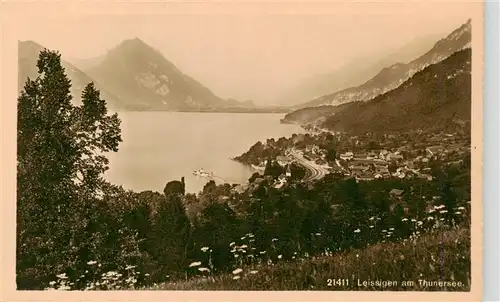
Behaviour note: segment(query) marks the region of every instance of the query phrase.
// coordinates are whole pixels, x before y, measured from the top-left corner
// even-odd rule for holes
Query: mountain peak
[[[136,38],[132,38],[124,40],[122,42],[118,44],[116,48],[133,48],[131,49],[140,48],[152,48],[138,37],[134,37]]]
[[[136,37],[128,39],[127,39],[122,42],[122,44],[136,44],[145,45],[145,44],[140,38]]]

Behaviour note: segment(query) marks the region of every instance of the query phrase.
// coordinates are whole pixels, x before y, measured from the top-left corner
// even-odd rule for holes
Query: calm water
[[[242,183],[246,182],[253,172],[252,169],[229,159],[244,153],[257,141],[263,141],[268,138],[277,138],[303,132],[299,126],[279,123],[282,114],[241,114],[219,113],[183,113],[161,112],[123,112],[118,114],[122,121],[122,141],[119,152],[107,155],[110,160],[110,169],[106,175],[108,180],[117,185],[123,185],[125,189],[131,189],[135,191],[151,190],[162,192],[167,181],[178,180],[184,175],[186,182],[186,191],[195,193],[199,192],[209,179],[193,175],[193,170],[201,168],[208,172],[214,172],[216,182]]]

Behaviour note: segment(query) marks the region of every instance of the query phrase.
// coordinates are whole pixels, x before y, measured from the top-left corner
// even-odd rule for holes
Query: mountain
[[[430,35],[416,38],[406,45],[382,57],[362,57],[345,64],[339,68],[330,72],[313,76],[304,80],[288,91],[284,92],[281,96],[277,98],[277,103],[290,106],[297,106],[302,102],[326,95],[351,87],[360,85],[372,78],[383,68],[398,63],[407,63],[428,51],[432,48],[441,35]]]
[[[453,54],[441,62],[428,66],[415,74],[401,85],[393,90],[380,95],[371,100],[364,102],[352,102],[344,105],[342,109],[326,119],[322,126],[335,131],[346,131],[352,134],[357,134],[369,132],[375,132],[384,133],[414,129],[426,129],[439,130],[455,129],[460,125],[469,125],[471,118],[471,49],[467,48]]]
[[[67,60],[82,71],[87,71],[87,70],[97,66],[98,65],[104,60],[105,56],[103,55],[104,56],[100,56],[89,58],[83,58],[85,59],[79,58],[68,58]]]
[[[88,74],[102,84],[121,99],[141,110],[171,110],[176,111],[213,110],[238,106],[235,102],[229,102],[218,97],[207,88],[195,80],[181,72],[174,64],[169,61],[159,52],[139,39],[135,38],[124,41],[108,52],[99,64],[87,70]]]
[[[471,19],[461,26],[446,37],[440,40],[426,53],[408,63],[397,63],[382,69],[379,73],[369,80],[361,85],[353,87],[317,98],[307,103],[300,105],[299,108],[309,107],[321,105],[337,105],[350,102],[368,100],[393,89],[397,87],[417,72],[432,64],[438,63],[452,54],[471,45]]]
[[[71,91],[70,91],[76,104],[81,102],[81,94],[85,86],[90,82],[94,82],[97,89],[101,90],[101,97],[107,101],[109,108],[115,110],[122,109],[122,103],[117,97],[108,91],[99,83],[95,81],[82,71],[62,58],[62,64],[65,69],[66,73],[72,84]],[[28,77],[34,80],[38,75],[37,63],[40,51],[46,48],[32,41],[18,41],[18,93],[21,92]]]

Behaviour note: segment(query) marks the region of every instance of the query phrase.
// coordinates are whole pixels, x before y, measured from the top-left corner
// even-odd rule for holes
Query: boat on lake
[[[194,169],[193,174],[197,176],[206,177],[213,177],[213,173],[211,172],[206,172],[202,169],[204,168],[199,168],[201,169],[195,170]]]

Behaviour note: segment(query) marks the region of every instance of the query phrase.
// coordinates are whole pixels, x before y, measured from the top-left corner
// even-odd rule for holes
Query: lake
[[[185,177],[187,192],[198,193],[209,179],[193,175],[193,171],[201,168],[205,171],[214,173],[216,183],[245,183],[254,171],[250,168],[230,159],[241,154],[258,141],[264,141],[268,138],[288,137],[295,133],[304,133],[303,129],[296,125],[279,123],[284,114],[208,113],[148,112],[119,112],[123,139],[118,152],[107,155],[110,160],[110,169],[106,173],[106,178],[112,183],[136,191],[152,190],[162,192],[167,182]]]

